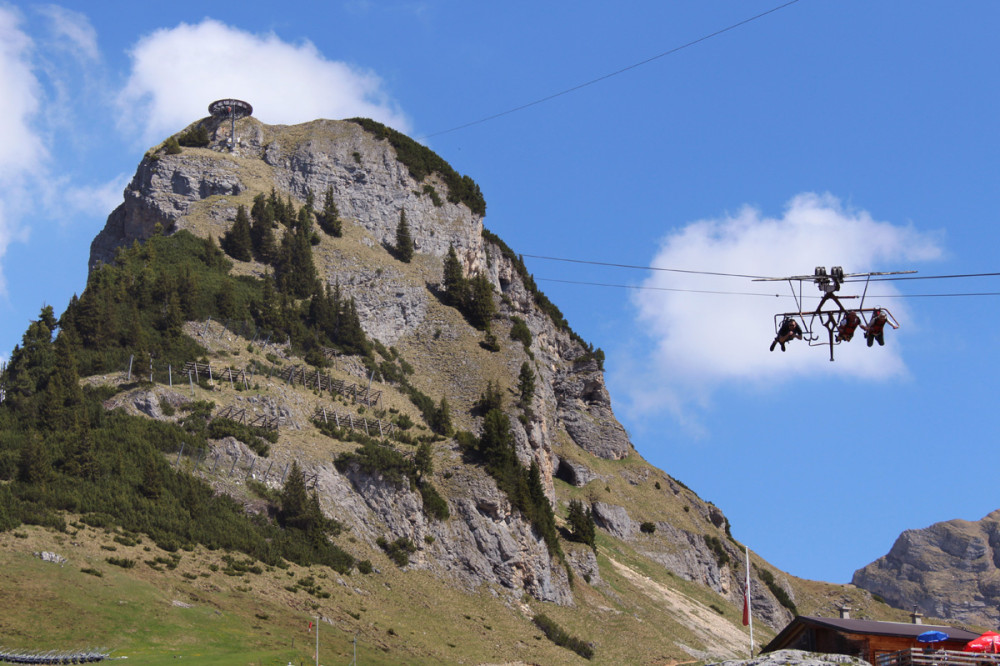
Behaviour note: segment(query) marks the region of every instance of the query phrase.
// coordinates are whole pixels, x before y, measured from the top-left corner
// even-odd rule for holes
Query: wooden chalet
[[[921,624],[918,612],[913,615],[913,622],[907,623],[852,619],[843,608],[840,619],[814,616],[797,616],[761,651],[766,653],[783,649],[795,649],[821,653],[840,654],[859,657],[872,664],[885,663],[890,656],[903,651],[922,652],[926,646],[917,641],[917,636],[928,631],[939,631],[949,635],[949,639],[933,644],[936,649],[961,651],[969,641],[979,637],[980,633],[950,626]]]

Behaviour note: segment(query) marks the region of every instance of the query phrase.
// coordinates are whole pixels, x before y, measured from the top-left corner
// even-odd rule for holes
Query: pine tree
[[[583,503],[579,500],[570,500],[567,521],[570,531],[570,536],[571,540],[586,544],[596,551],[596,528],[591,510],[584,508]]]
[[[255,258],[264,263],[273,263],[275,259],[277,246],[273,231],[275,224],[274,212],[273,207],[269,205],[263,194],[259,194],[255,197],[251,212],[251,218],[252,222],[250,230],[252,249]]]
[[[487,330],[491,320],[496,311],[496,306],[493,300],[493,288],[486,275],[479,273],[470,281],[469,298],[468,303],[465,309],[465,314],[472,325],[481,330]]]
[[[222,239],[222,246],[227,254],[237,260],[242,261],[250,261],[253,257],[253,244],[251,238],[250,220],[244,206],[240,205],[237,210],[237,214],[234,224],[224,235]]]
[[[486,414],[483,424],[483,431],[479,441],[478,450],[488,470],[493,474],[497,474],[517,465],[516,455],[508,417],[501,410],[492,410]]]
[[[231,279],[224,279],[216,296],[216,308],[220,317],[227,319],[234,319],[239,318],[242,314],[242,308],[237,296]]]
[[[445,397],[442,397],[432,420],[431,427],[434,432],[441,435],[446,435],[450,434],[452,425],[449,406]]]
[[[398,259],[405,263],[410,263],[413,257],[414,251],[414,245],[406,218],[405,211],[400,210],[400,219],[396,231],[396,243],[395,252]]]
[[[526,361],[522,363],[519,378],[518,386],[519,396],[519,403],[522,408],[527,411],[530,407],[531,402],[534,396],[535,388],[535,376],[528,362]]]
[[[300,213],[294,230],[287,230],[284,234],[275,267],[275,279],[279,291],[299,299],[309,297],[312,293],[317,279],[315,265],[313,261],[311,242],[311,218],[307,209],[303,207],[304,214]]]
[[[489,379],[485,390],[480,396],[478,403],[476,405],[477,410],[483,414],[488,413],[493,410],[502,410],[502,393],[500,387],[499,382],[495,383]]]
[[[317,222],[324,232],[334,237],[342,237],[342,223],[339,217],[339,213],[333,198],[333,189],[330,185],[326,191],[324,198],[324,202],[322,211],[316,213]]]
[[[190,266],[186,266],[178,285],[178,296],[182,314],[185,319],[192,319],[195,317],[198,294],[199,290],[198,285]]]
[[[43,485],[53,474],[52,465],[52,455],[46,443],[38,432],[30,431],[22,448],[18,466],[18,480],[26,484]]]
[[[431,444],[425,440],[419,444],[414,457],[414,465],[421,481],[426,477],[433,473],[433,464],[432,449]]]
[[[53,345],[54,353],[54,367],[43,396],[40,416],[44,426],[56,432],[75,429],[79,414],[79,408],[83,401],[83,392],[80,386],[75,354],[79,346],[72,331],[62,330]]]
[[[176,335],[181,333],[184,321],[184,315],[180,297],[177,292],[173,292],[168,296],[160,326],[160,329],[171,335]]]
[[[449,245],[449,250],[443,262],[442,291],[442,299],[448,305],[455,307],[460,306],[465,300],[465,293],[466,289],[462,266],[458,259],[453,245]]]
[[[31,323],[22,338],[22,345],[14,347],[7,370],[6,402],[16,410],[21,412],[30,418],[37,416],[40,405],[37,398],[46,388],[55,365],[55,354],[52,341],[52,331],[56,323],[51,306],[46,306],[42,309],[39,319]]]
[[[293,460],[292,465],[280,494],[280,508],[278,514],[278,520],[284,527],[293,527],[301,529],[306,526],[309,512],[309,497],[305,482],[303,473],[297,462]]]

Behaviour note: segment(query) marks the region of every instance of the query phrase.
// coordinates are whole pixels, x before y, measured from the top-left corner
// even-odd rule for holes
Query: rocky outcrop
[[[559,462],[555,472],[556,477],[574,486],[581,487],[593,480],[600,477],[585,465],[579,462],[566,458],[558,457]]]
[[[655,531],[649,536],[640,532],[638,523],[631,518],[624,507],[595,501],[591,506],[595,525],[616,538],[631,542],[639,552],[681,578],[704,585],[737,605],[741,603],[742,587],[737,579],[743,569],[739,564],[734,568],[733,563],[742,562],[743,555],[735,545],[726,539],[716,539],[714,549],[703,534],[695,534],[664,521],[655,522]],[[778,601],[765,584],[758,581],[751,585],[751,600],[755,617],[774,628],[782,627],[793,618],[793,614]],[[794,597],[790,587],[778,580],[789,596]]]
[[[325,467],[318,471],[317,490],[330,501],[328,510],[373,545],[379,536],[391,541],[402,537],[409,538],[419,549],[411,558],[410,567],[430,570],[456,581],[472,591],[483,584],[507,591],[513,600],[526,593],[540,600],[563,604],[573,603],[567,571],[549,553],[545,542],[533,533],[531,526],[512,507],[508,499],[485,474],[472,468],[462,469],[452,480],[451,519],[444,521],[429,520],[423,513],[421,496],[407,486],[389,483],[379,475],[366,475],[355,468],[342,476],[334,469]],[[597,564],[582,556],[578,558],[581,571],[591,573]]]
[[[632,446],[624,429],[614,416],[610,403],[610,398],[597,362],[592,359],[573,364],[569,370],[557,374],[555,386],[559,417],[567,432],[578,446],[598,457],[614,460],[626,457],[632,450]]]
[[[871,666],[868,662],[859,658],[845,655],[808,652],[797,650],[781,650],[764,654],[754,658],[745,660],[729,660],[715,663],[710,666],[834,666],[838,665],[847,666]]]
[[[193,210],[194,204],[218,195],[237,195],[246,189],[235,161],[219,156],[194,156],[187,154],[146,156],[124,192],[124,201],[110,215],[106,225],[91,243],[90,269],[103,262],[107,263],[112,260],[116,249],[151,237],[158,224],[164,231],[173,231],[186,226],[180,220]]]
[[[196,212],[219,221],[218,234],[225,230],[235,214],[235,205],[227,200],[249,190],[250,195],[275,188],[280,195],[290,195],[301,203],[311,191],[320,203],[328,187],[332,189],[341,217],[362,226],[378,243],[393,245],[401,210],[405,212],[417,252],[444,257],[452,244],[468,271],[483,269],[482,217],[472,213],[467,206],[446,201],[447,187],[434,176],[418,183],[396,156],[388,141],[376,139],[354,122],[319,120],[297,126],[269,126],[249,117],[236,124],[241,143],[231,154],[226,147],[228,127],[219,132],[215,119],[201,120],[216,134],[207,149],[186,149],[176,156],[154,151],[146,155],[124,194],[124,202],[110,216],[107,224],[91,245],[90,267],[112,260],[116,248],[149,238],[158,223],[166,232],[186,228],[191,224],[182,218]],[[440,206],[424,190],[425,184],[435,188]]]
[[[854,573],[853,584],[880,596],[891,605],[909,610],[916,608],[925,615],[973,625],[994,626],[1000,622],[1000,509],[975,522],[956,520],[938,523],[924,529],[904,531],[897,539],[888,554]]]
[[[629,517],[627,510],[623,507],[595,501],[592,505],[592,514],[596,526],[605,530],[618,539],[627,540],[633,536],[638,530],[637,524]]]

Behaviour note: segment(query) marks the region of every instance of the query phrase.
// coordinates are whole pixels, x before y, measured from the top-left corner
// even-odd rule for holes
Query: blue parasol
[[[923,643],[934,643],[943,641],[949,638],[949,635],[940,631],[932,630],[924,632],[917,636],[916,641]]]

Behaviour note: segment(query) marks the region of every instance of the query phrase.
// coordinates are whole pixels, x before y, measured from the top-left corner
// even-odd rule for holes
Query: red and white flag
[[[311,633],[313,626],[313,622],[309,621],[311,622],[308,622],[308,629],[309,633]]]

